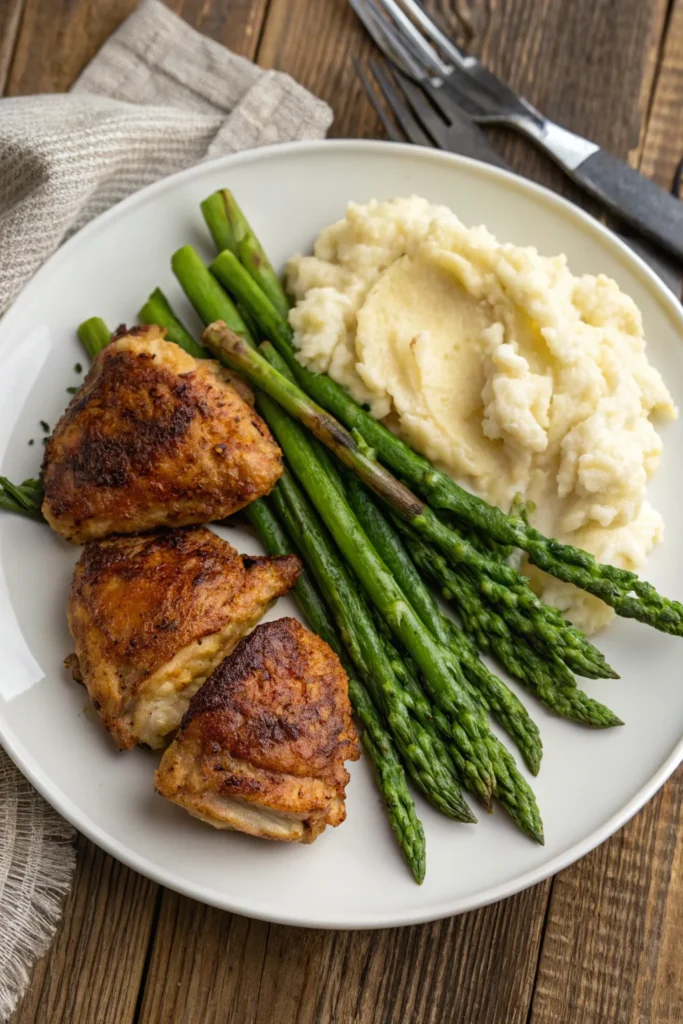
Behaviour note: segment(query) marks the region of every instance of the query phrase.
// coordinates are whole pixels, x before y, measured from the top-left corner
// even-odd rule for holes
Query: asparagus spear
[[[397,682],[372,621],[353,581],[314,511],[296,486],[286,470],[270,497],[279,517],[285,524],[291,537],[297,536],[299,549],[331,609],[353,662],[369,688],[373,701],[382,709],[401,755],[415,784],[439,810],[458,821],[475,821],[461,794],[453,766],[443,744],[431,728],[425,728],[410,715],[401,687]]]
[[[287,320],[289,309],[288,300],[277,276],[264,250],[240,208],[233,194],[227,189],[223,189],[209,197],[201,205],[203,215],[210,230],[218,251],[228,250],[242,264],[257,286],[273,306],[281,318]]]
[[[226,212],[224,197],[221,191],[216,191],[201,202],[200,207],[206,223],[212,236],[217,252],[227,249],[237,254],[237,245],[233,229]]]
[[[232,368],[242,373],[259,388],[265,391],[293,416],[310,429],[315,436],[331,450],[397,513],[423,536],[442,550],[452,564],[470,566],[478,584],[488,594],[501,594],[493,585],[503,584],[509,587],[509,603],[535,613],[530,619],[545,630],[544,640],[551,636],[555,645],[580,651],[592,668],[594,674],[614,675],[600,652],[580,633],[559,617],[557,611],[542,603],[528,585],[528,581],[513,568],[494,559],[488,559],[441,521],[435,513],[376,461],[365,443],[347,431],[256,351],[252,350],[222,323],[215,323],[204,331],[204,340],[208,347]]]
[[[446,510],[500,544],[524,549],[533,563],[557,578],[573,584],[605,601],[624,617],[634,618],[665,632],[683,636],[683,604],[663,597],[649,584],[630,571],[600,563],[589,553],[546,537],[527,523],[523,515],[507,514],[467,491],[409,447],[365,410],[338,384],[326,375],[313,373],[299,364],[292,344],[293,333],[289,325],[247,275],[241,274],[239,261],[232,262],[221,254],[220,263],[211,265],[224,284],[250,311],[286,362],[303,389],[327,411],[337,417],[348,429],[357,431],[399,478],[412,484],[432,508]]]
[[[90,358],[94,359],[99,352],[109,344],[112,335],[105,323],[100,317],[92,317],[83,322],[77,329],[78,337]]]
[[[466,628],[482,643],[488,644],[507,670],[527,686],[543,704],[566,719],[596,728],[606,728],[624,724],[608,707],[592,699],[577,687],[572,676],[564,677],[562,661],[549,662],[540,658],[526,642],[510,633],[503,619],[485,608],[478,593],[468,580],[455,573],[416,536],[405,535],[410,552],[419,568],[441,586],[443,596],[455,602]]]
[[[373,545],[395,577],[399,585],[424,623],[432,632],[437,640],[452,651],[461,663],[465,677],[484,701],[484,705],[515,741],[532,773],[537,775],[542,755],[542,745],[538,729],[524,706],[512,691],[481,662],[471,641],[441,612],[428,588],[424,584],[400,538],[358,479],[351,474],[347,474],[344,480],[350,504]]]
[[[186,245],[175,252],[171,260],[172,269],[200,318],[206,324],[216,317],[224,321],[237,336],[247,343],[253,341],[243,320],[232,301],[208,271],[198,254],[191,246]]]
[[[472,699],[464,682],[459,664],[448,649],[440,645],[421,621],[371,544],[340,490],[340,485],[331,480],[305,433],[273,402],[263,395],[260,400],[265,406],[265,417],[276,435],[293,469],[314,503],[342,553],[357,575],[370,598],[398,639],[415,660],[433,699],[449,719],[452,738],[463,759],[458,765],[464,784],[488,803],[487,790],[498,797],[519,825],[533,837],[542,842],[542,824],[532,791],[519,772],[510,754],[490,731],[481,709]],[[279,358],[268,344],[263,347],[271,359]]]
[[[351,676],[349,680],[349,694],[356,713],[364,726],[362,737],[363,746],[374,764],[379,787],[386,805],[391,826],[408,861],[416,881],[421,884],[425,876],[425,841],[422,825],[416,814],[414,804],[407,787],[405,773],[390,735],[384,727],[365,688],[361,686],[356,678]]]
[[[497,781],[499,798],[516,824],[539,842],[543,843],[543,829],[533,793],[528,785],[521,780],[514,760],[502,743],[494,738],[501,761],[506,770],[506,774],[498,776]],[[449,735],[450,724],[447,718],[438,707],[431,707],[421,691],[414,663],[410,657],[400,657],[390,643],[388,649],[392,666],[404,686],[410,701],[411,710],[419,717],[425,714],[444,735]],[[462,771],[462,763],[455,750],[454,758]],[[530,823],[534,823],[534,831],[530,830]]]
[[[385,727],[366,689],[356,676],[330,620],[328,609],[304,568],[291,592],[312,629],[337,653],[348,676],[349,696],[355,712],[363,725],[362,738],[363,745],[374,766],[378,783],[387,811],[391,827],[418,884],[425,879],[425,841],[424,832],[407,785],[406,776],[391,736]],[[273,556],[288,554],[295,549],[272,510],[263,498],[248,505],[245,511],[268,553]]]
[[[205,349],[199,345],[175,315],[166,297],[158,286],[150,295],[147,301],[138,314],[139,321],[144,324],[155,324],[165,328],[167,340],[174,342],[195,358],[201,358],[208,355]]]

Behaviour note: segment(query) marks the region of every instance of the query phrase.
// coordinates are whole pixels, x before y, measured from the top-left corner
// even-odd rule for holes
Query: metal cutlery
[[[413,80],[396,68],[378,59],[369,60],[369,75],[355,58],[354,66],[367,95],[379,118],[389,139],[396,142],[408,142],[424,146],[433,146],[496,166],[511,169],[489,142],[483,131],[462,111],[451,103],[447,113],[437,113],[421,88]],[[683,271],[679,264],[653,248],[651,244],[620,234],[621,239],[646,261],[679,298]],[[385,101],[394,119],[389,116],[379,96]]]
[[[379,47],[400,71],[419,84],[431,102],[445,118],[456,121],[464,111],[475,124],[503,124],[522,132],[557,162],[569,176],[617,215],[678,259],[683,262],[683,203],[619,159],[606,152],[593,142],[563,128],[547,118],[472,56],[463,53],[445,34],[416,0],[348,0]],[[440,147],[444,133],[437,123],[440,139],[434,136],[430,126],[426,131]]]

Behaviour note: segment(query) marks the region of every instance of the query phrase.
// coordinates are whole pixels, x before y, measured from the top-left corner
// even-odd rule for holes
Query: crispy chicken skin
[[[358,759],[359,751],[347,690],[348,679],[336,655],[324,641],[290,617],[259,625],[214,672],[201,689],[193,696],[177,737],[165,752],[155,778],[156,791],[216,828],[237,830],[269,839],[310,843],[329,825],[337,826],[345,819],[345,787],[349,778],[343,762]]]
[[[141,742],[153,747],[163,747],[166,735],[178,727],[192,695],[236,644],[259,620],[276,598],[285,594],[296,581],[301,564],[295,555],[274,558],[240,556],[234,548],[207,528],[187,528],[132,537],[116,537],[87,544],[76,567],[68,603],[68,624],[75,641],[75,655],[68,660],[75,678],[85,684],[98,715],[121,749],[129,749]]]
[[[165,341],[163,329],[144,325],[113,341],[99,354],[85,380],[56,427],[46,447],[43,465],[45,496],[42,511],[52,528],[77,544],[116,533],[135,533],[161,526],[179,526],[220,520],[270,491],[281,474],[281,453],[267,427],[245,398],[251,394],[247,386],[213,360],[197,360],[172,343]]]

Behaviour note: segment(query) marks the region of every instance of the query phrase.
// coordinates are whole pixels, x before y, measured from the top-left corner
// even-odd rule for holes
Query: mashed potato
[[[634,302],[605,276],[573,276],[564,256],[543,257],[534,249],[499,243],[484,227],[466,228],[450,210],[417,197],[349,206],[346,218],[322,231],[312,256],[295,256],[288,265],[288,287],[298,302],[290,315],[301,362],[314,370],[329,373],[413,446],[470,489],[506,510],[517,496],[536,505],[531,521],[546,533],[589,550],[601,560],[636,569],[663,533],[662,518],[646,501],[646,484],[658,465],[662,444],[650,416],[676,417],[676,408],[659,374],[647,361],[641,316]],[[594,632],[612,616],[600,601],[533,570],[534,582],[545,599],[558,606],[585,632]]]

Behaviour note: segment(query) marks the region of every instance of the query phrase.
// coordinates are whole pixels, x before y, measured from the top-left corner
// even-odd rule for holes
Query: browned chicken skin
[[[192,695],[236,644],[259,620],[273,602],[288,591],[298,577],[301,562],[293,555],[276,558],[240,556],[233,547],[206,528],[192,528],[153,533],[136,537],[117,537],[87,544],[76,567],[68,605],[68,625],[75,640],[76,657],[70,660],[74,676],[84,683],[101,720],[122,749],[142,742],[154,747],[162,746],[166,735],[178,727]]]
[[[263,838],[311,843],[328,824],[336,826],[345,819],[345,787],[349,777],[343,762],[358,759],[359,751],[347,690],[348,679],[336,655],[326,643],[293,619],[285,618],[258,626],[213,673],[201,689],[193,696],[177,737],[166,751],[154,779],[158,792],[215,827],[243,831]]]
[[[97,357],[83,385],[57,425],[47,445],[43,465],[45,496],[42,510],[51,527],[76,544],[116,533],[135,533],[161,526],[178,526],[220,520],[270,491],[281,474],[281,454],[267,427],[245,398],[251,394],[247,386],[213,360],[196,360],[178,346],[164,340],[164,330],[154,326],[136,328],[111,343]]]

